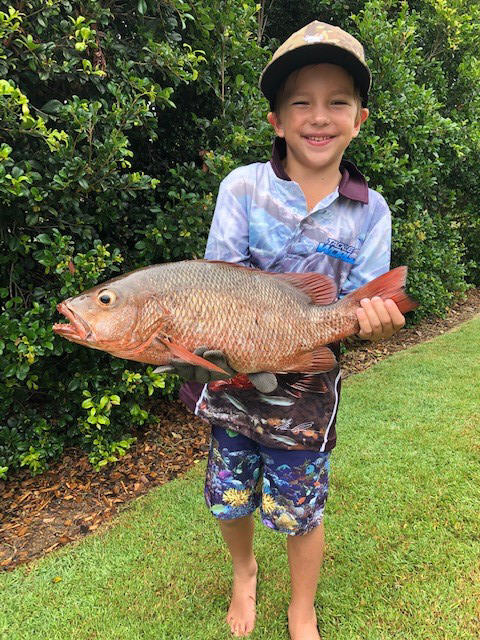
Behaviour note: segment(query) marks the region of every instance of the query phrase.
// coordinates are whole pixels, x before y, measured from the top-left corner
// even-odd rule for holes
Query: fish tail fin
[[[412,310],[418,307],[418,302],[413,299],[405,292],[404,287],[406,283],[407,271],[407,266],[400,266],[380,276],[346,296],[345,300],[349,299],[350,301],[358,303],[364,298],[371,298],[375,296],[380,296],[383,300],[392,299],[397,305],[402,314]]]

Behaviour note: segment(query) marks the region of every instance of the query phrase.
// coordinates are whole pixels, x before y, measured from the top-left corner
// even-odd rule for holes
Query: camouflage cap
[[[276,93],[287,76],[295,70],[307,65],[321,63],[327,63],[336,64],[343,67],[351,74],[360,93],[363,107],[367,106],[369,90],[372,82],[370,71],[365,61],[364,49],[360,42],[352,36],[338,27],[317,21],[313,21],[294,33],[275,51],[271,60],[264,69],[260,78],[259,86],[273,108]]]

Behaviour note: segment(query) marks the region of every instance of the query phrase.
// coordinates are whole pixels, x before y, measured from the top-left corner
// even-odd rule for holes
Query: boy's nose
[[[330,120],[328,116],[324,111],[319,109],[320,110],[315,110],[311,115],[311,120],[312,124],[315,124],[319,126],[324,126],[329,124]]]

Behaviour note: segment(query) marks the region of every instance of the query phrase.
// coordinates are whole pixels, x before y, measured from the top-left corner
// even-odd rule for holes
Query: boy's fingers
[[[357,310],[357,318],[359,319],[360,331],[359,336],[363,338],[374,339],[387,338],[393,335],[397,331],[405,325],[405,318],[394,301],[390,299],[384,301],[379,297],[375,297],[371,299],[362,299],[360,302],[361,307]]]
[[[356,309],[357,317],[359,324],[360,330],[358,334],[360,338],[365,339],[369,339],[372,334],[372,329],[367,315],[364,309],[362,307]]]
[[[389,314],[384,314],[381,308],[383,301],[379,298],[375,298],[373,299],[362,299],[360,302],[362,308],[367,316],[372,335],[375,336],[382,333],[383,325],[382,319],[378,316],[380,311],[382,317],[386,322],[388,328],[388,323],[390,318]]]
[[[390,314],[392,324],[395,330],[402,328],[405,324],[405,318],[399,309],[396,303],[392,300],[389,299],[385,301],[385,305]]]
[[[247,374],[250,380],[257,390],[263,393],[269,393],[275,390],[278,386],[278,382],[275,374],[268,372],[259,372]]]
[[[391,315],[389,310],[386,305],[384,300],[379,297],[375,297],[371,299],[372,307],[378,318],[379,331],[388,331],[393,329],[393,324]]]

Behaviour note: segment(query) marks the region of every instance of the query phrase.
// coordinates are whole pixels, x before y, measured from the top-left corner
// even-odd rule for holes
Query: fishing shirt
[[[286,174],[282,161],[286,151],[284,139],[275,138],[271,161],[264,163],[258,162],[235,169],[221,182],[204,258],[225,261],[274,272],[317,272],[331,277],[337,285],[339,299],[389,270],[391,243],[391,218],[388,206],[381,194],[369,188],[366,180],[353,163],[343,160],[340,166],[342,176],[339,186],[308,211],[305,197],[301,187]],[[213,381],[204,386],[189,382],[181,388],[180,397],[197,415],[213,424],[238,432],[266,446],[284,449],[309,449],[326,452],[336,445],[336,418],[340,393],[341,375],[338,364],[332,371],[308,376],[313,390],[303,391],[302,384],[306,374],[299,373],[277,374],[278,386],[271,394],[261,394],[243,374],[228,380]],[[330,346],[338,359],[340,352],[338,343]]]

